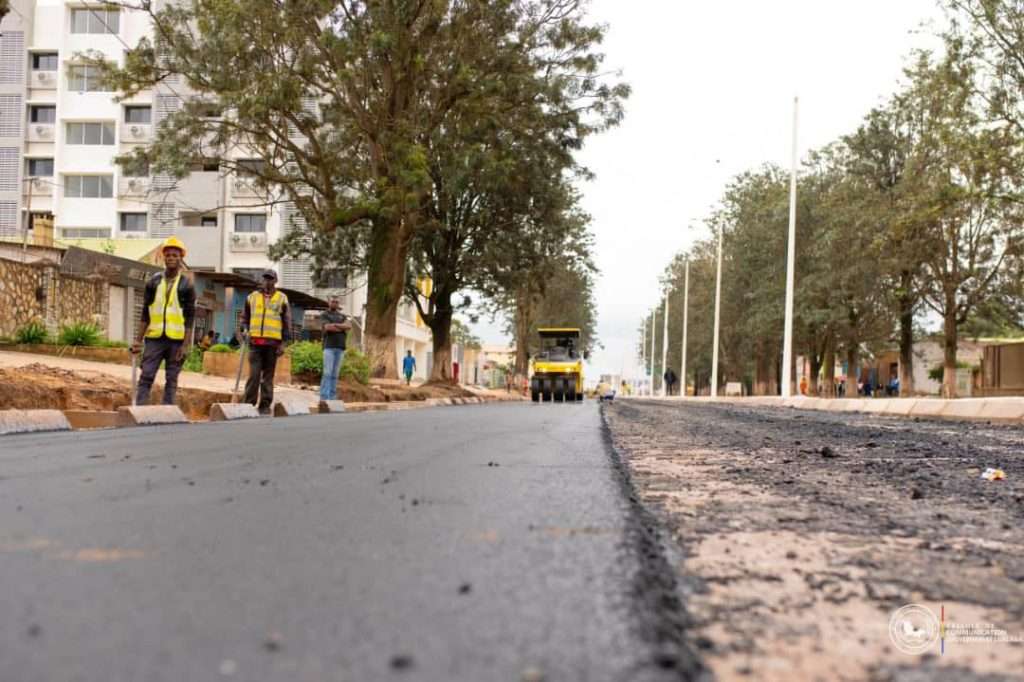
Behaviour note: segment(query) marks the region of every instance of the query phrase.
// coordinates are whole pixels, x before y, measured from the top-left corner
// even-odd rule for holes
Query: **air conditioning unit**
[[[50,126],[40,125],[36,125],[35,130],[39,137],[50,137],[52,133],[52,129]]]
[[[38,71],[37,74],[37,79],[42,82],[50,81],[50,73],[46,71]]]
[[[46,186],[46,182],[41,178],[32,178],[32,184],[34,188],[43,188]]]
[[[147,238],[147,234],[144,232],[121,232],[119,236],[126,239],[140,239]]]
[[[231,250],[237,252],[261,252],[265,250],[267,243],[266,233],[232,233],[231,238]]]
[[[140,136],[141,130],[140,126],[136,125],[132,125],[130,129],[131,134],[136,137]]]

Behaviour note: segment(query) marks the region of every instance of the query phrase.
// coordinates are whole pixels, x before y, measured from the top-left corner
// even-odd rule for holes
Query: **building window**
[[[262,275],[265,270],[262,268],[232,268],[232,273],[245,277],[254,281],[255,282],[260,282]]]
[[[120,216],[120,232],[143,233],[147,231],[147,213],[122,213]]]
[[[31,66],[33,71],[58,71],[58,53],[32,53]]]
[[[53,124],[56,120],[56,107],[53,105],[32,105],[29,109],[30,123],[37,123]]]
[[[75,8],[71,10],[71,33],[78,34],[119,34],[119,24],[120,12],[116,9]]]
[[[341,269],[329,269],[323,271],[317,285],[318,288],[329,289],[343,289],[347,287],[347,276],[345,271]]]
[[[111,232],[110,228],[99,227],[85,228],[72,228],[66,227],[61,229],[61,237],[66,239],[85,238],[105,238],[109,239],[111,236]]]
[[[237,214],[235,217],[235,232],[246,233],[262,233],[266,232],[266,214]]]
[[[151,124],[151,106],[126,106],[124,119],[125,123],[134,124]]]
[[[259,159],[244,159],[236,161],[237,175],[240,177],[255,177],[260,175],[264,172],[265,162]]]
[[[202,216],[200,222],[200,227],[217,227],[218,222],[216,216]]]
[[[114,123],[66,123],[66,143],[70,145],[113,145],[115,141]]]
[[[204,172],[219,172],[220,168],[219,160],[210,158],[205,158],[190,164],[189,171],[193,173]]]
[[[67,72],[68,89],[72,91],[87,92],[103,92],[108,91],[107,87],[102,81],[102,73],[100,67],[92,65],[70,65]]]
[[[113,186],[112,175],[67,175],[65,179],[65,198],[113,198]]]
[[[26,175],[30,177],[52,177],[54,169],[54,160],[51,158],[40,158],[36,159],[26,159]]]

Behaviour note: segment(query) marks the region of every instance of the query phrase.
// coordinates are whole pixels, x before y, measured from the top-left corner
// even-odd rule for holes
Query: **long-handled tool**
[[[130,352],[131,358],[131,406],[135,407],[137,403],[137,383],[138,353],[134,352]]]
[[[238,403],[238,394],[241,376],[248,348],[247,334],[243,333],[241,340],[241,346],[238,369],[237,368],[236,379],[232,397],[232,403]]]

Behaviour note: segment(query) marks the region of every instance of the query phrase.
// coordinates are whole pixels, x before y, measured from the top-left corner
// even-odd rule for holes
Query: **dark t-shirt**
[[[324,332],[323,337],[323,348],[336,348],[345,349],[346,345],[346,332]],[[339,312],[332,311],[328,309],[321,313],[320,319],[323,324],[339,324],[347,321],[347,316]]]

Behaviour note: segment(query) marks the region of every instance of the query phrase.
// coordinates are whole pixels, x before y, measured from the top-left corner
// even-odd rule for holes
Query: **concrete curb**
[[[0,414],[0,435],[54,431],[71,431],[71,425],[63,413],[58,410],[2,410]]]
[[[783,399],[777,396],[763,396],[739,398],[681,397],[662,398],[658,397],[628,396],[625,400],[643,400],[669,404],[690,402],[717,403],[827,411],[835,413],[847,412],[883,415],[887,416],[972,421],[986,421],[1006,423],[1024,423],[1024,397],[942,399],[938,398],[866,398],[836,399],[814,398],[802,396]]]

